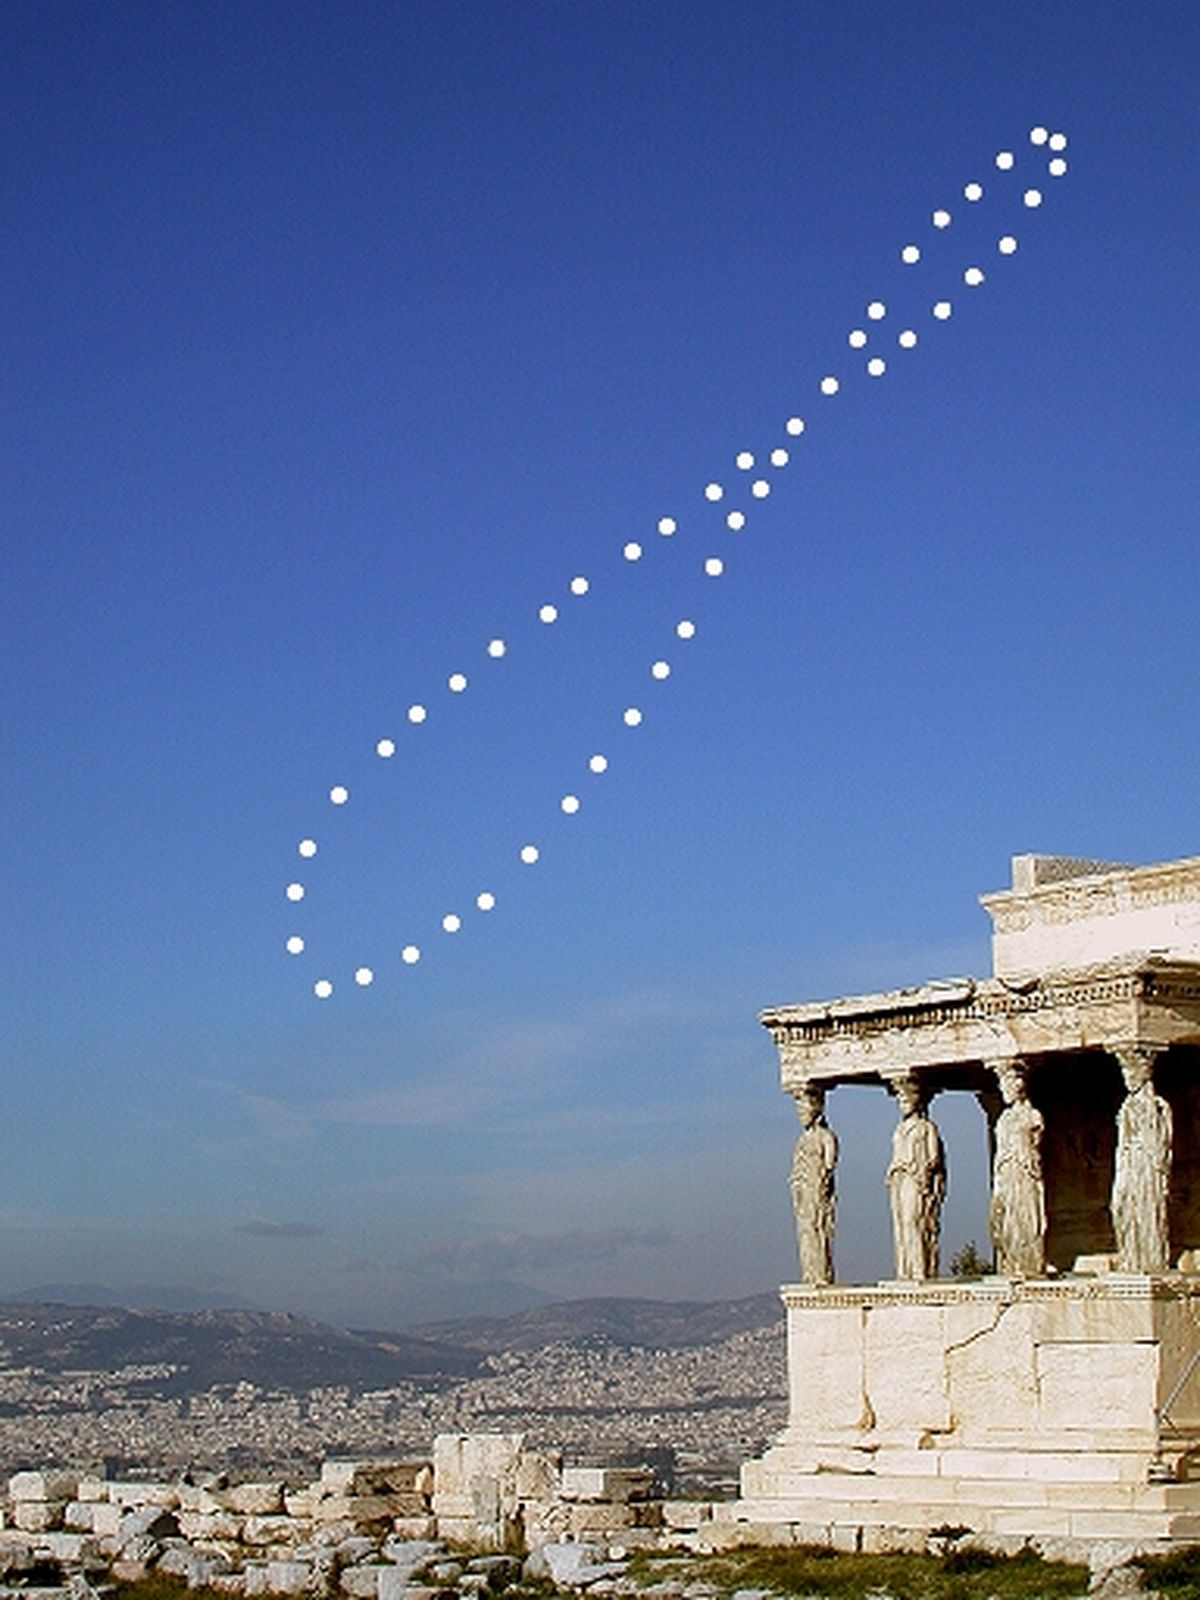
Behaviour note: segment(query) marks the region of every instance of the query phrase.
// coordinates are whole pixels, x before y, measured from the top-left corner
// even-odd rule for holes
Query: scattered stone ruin
[[[764,1528],[790,1527],[797,1537],[872,1545],[918,1541],[944,1523],[1003,1539],[1192,1541],[1200,1535],[1200,858],[1134,868],[1066,857],[1016,856],[1011,889],[982,897],[994,925],[992,978],[953,978],[893,992],[771,1008],[760,1018],[778,1044],[783,1088],[796,1099],[802,1127],[791,1176],[802,1281],[782,1290],[788,1317],[789,1423],[779,1441],[743,1469],[738,1517]],[[893,1222],[894,1278],[866,1287],[835,1284],[832,1267],[837,1142],[824,1119],[826,1095],[850,1086],[889,1092],[899,1112],[885,1183]],[[938,1094],[972,1095],[986,1123],[993,1162],[990,1215],[995,1271],[971,1283],[939,1276],[939,1220],[948,1174],[932,1107]]]

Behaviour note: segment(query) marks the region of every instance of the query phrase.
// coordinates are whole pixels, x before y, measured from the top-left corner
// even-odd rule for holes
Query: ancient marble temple
[[[790,1400],[788,1429],[763,1457],[744,1465],[738,1514],[746,1522],[786,1524],[792,1537],[875,1548],[920,1543],[931,1529],[952,1524],[1016,1546],[1028,1538],[1146,1542],[1200,1539],[1200,858],[1140,867],[1031,854],[1014,858],[1012,888],[982,897],[993,924],[993,976],[928,982],[889,993],[773,1007],[761,1016],[779,1048],[783,1089],[795,1099],[800,1125],[791,1175],[800,1280],[786,1287]],[[890,1205],[894,1276],[871,1286],[839,1285],[833,1276],[838,1143],[824,1116],[827,1098],[853,1084],[893,1096],[897,1115],[885,1184]],[[991,1151],[991,1271],[971,1280],[943,1278],[938,1223],[948,1175],[937,1119],[938,1096],[972,1095],[987,1126]]]

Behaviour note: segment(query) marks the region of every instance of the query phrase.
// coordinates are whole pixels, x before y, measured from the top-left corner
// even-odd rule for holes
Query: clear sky
[[[0,1293],[51,1283],[178,1286],[360,1324],[507,1307],[527,1293],[718,1297],[772,1288],[795,1270],[785,1178],[796,1123],[756,1013],[763,1006],[988,969],[988,924],[974,897],[1006,884],[1011,853],[1038,849],[1142,862],[1200,853],[1196,601],[1200,11],[1188,0],[1080,4],[1078,0],[524,0],[15,1],[0,16],[3,823],[3,1136]],[[893,1109],[881,1092],[839,1090],[829,1108],[842,1140],[840,1272],[873,1277],[888,1267],[881,1175]],[[949,1246],[984,1233],[981,1113],[944,1096],[934,1106],[950,1147]],[[1067,133],[1061,177],[1030,129]]]

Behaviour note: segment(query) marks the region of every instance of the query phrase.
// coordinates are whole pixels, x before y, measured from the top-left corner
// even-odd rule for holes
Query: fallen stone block
[[[156,1482],[109,1480],[107,1499],[113,1503],[135,1508],[158,1507],[172,1510],[177,1508],[179,1503],[179,1485]]]
[[[106,1502],[108,1498],[108,1484],[106,1479],[98,1475],[92,1474],[84,1474],[79,1477],[75,1497],[77,1501],[93,1503]]]
[[[30,1533],[44,1533],[60,1527],[65,1506],[64,1502],[48,1501],[20,1500],[14,1504],[12,1521],[17,1530]]]
[[[306,1593],[313,1585],[313,1569],[309,1563],[299,1561],[280,1560],[269,1562],[267,1570],[267,1582],[271,1593],[293,1595]]]
[[[247,1545],[292,1544],[298,1542],[304,1537],[304,1529],[285,1514],[246,1517],[242,1526],[241,1538]]]
[[[315,1520],[319,1522],[348,1522],[355,1525],[386,1527],[395,1514],[390,1496],[353,1495],[325,1497],[317,1503]]]
[[[320,1498],[320,1490],[314,1486],[300,1489],[284,1491],[284,1509],[289,1516],[307,1520],[314,1519]]]
[[[649,1468],[575,1467],[563,1467],[561,1477],[561,1497],[568,1501],[605,1502],[623,1503],[652,1496],[655,1485],[655,1473]]]
[[[120,1520],[118,1534],[123,1544],[133,1538],[144,1536],[156,1541],[181,1536],[180,1526],[174,1512],[153,1503],[140,1508],[127,1510]]]
[[[669,1500],[662,1503],[662,1512],[663,1522],[666,1527],[674,1529],[698,1528],[702,1522],[711,1521],[712,1507],[710,1502],[690,1500]]]
[[[218,1592],[234,1596],[241,1596],[246,1594],[246,1577],[244,1572],[215,1573],[206,1586]]]
[[[95,1512],[99,1503],[75,1500],[67,1503],[63,1509],[62,1520],[63,1526],[67,1531],[84,1532],[93,1532]]]
[[[100,1548],[93,1535],[77,1532],[50,1532],[37,1538],[34,1557],[44,1556],[64,1564],[81,1565],[89,1561],[94,1563],[100,1558]]]
[[[440,1540],[399,1540],[389,1539],[383,1546],[382,1553],[390,1568],[408,1577],[436,1559],[448,1557],[449,1552],[445,1543]]]
[[[122,1540],[119,1549],[118,1560],[142,1565],[147,1570],[158,1558],[162,1552],[162,1546],[155,1540],[147,1535],[138,1534]]]
[[[99,1539],[119,1539],[120,1526],[124,1514],[121,1507],[104,1502],[93,1504],[92,1531]]]
[[[560,1588],[581,1588],[603,1578],[624,1576],[625,1563],[607,1561],[603,1550],[598,1545],[578,1542],[564,1542],[540,1546],[531,1552],[524,1564],[524,1576],[532,1581],[548,1580]]]
[[[266,1516],[284,1513],[284,1486],[282,1482],[249,1482],[229,1487],[221,1496],[227,1509],[246,1516]]]
[[[434,1538],[438,1532],[437,1518],[428,1513],[418,1516],[397,1516],[393,1518],[391,1532],[401,1539],[414,1540],[426,1540]]]
[[[379,1564],[355,1566],[344,1568],[339,1575],[339,1586],[343,1594],[350,1596],[352,1600],[378,1600],[379,1592],[379,1576],[386,1569]]]
[[[269,1565],[265,1562],[246,1562],[242,1575],[244,1580],[242,1591],[247,1597],[268,1594],[267,1574]]]
[[[66,1501],[77,1498],[78,1475],[63,1471],[26,1470],[17,1473],[9,1478],[8,1487],[9,1498],[14,1502],[25,1501],[41,1502]]]
[[[226,1509],[222,1495],[205,1486],[197,1484],[181,1484],[178,1489],[179,1503],[179,1510],[184,1513],[202,1515],[211,1515]]]
[[[469,1574],[482,1575],[492,1586],[499,1587],[520,1581],[523,1565],[520,1558],[508,1554],[489,1554],[470,1558],[467,1570]]]

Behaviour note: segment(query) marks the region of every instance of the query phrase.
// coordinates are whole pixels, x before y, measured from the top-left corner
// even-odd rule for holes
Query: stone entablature
[[[998,978],[948,980],[890,992],[770,1008],[759,1016],[780,1049],[782,1087],[791,1094],[812,1081],[830,1086],[860,1081],[884,1082],[906,1071],[951,1066],[961,1068],[955,1087],[972,1087],[972,1068],[994,1060],[1066,1051],[1103,1050],[1134,1041],[1164,1046],[1200,1042],[1200,964],[1147,957],[1134,963],[1115,961],[1083,969],[1032,977],[1018,989]]]

